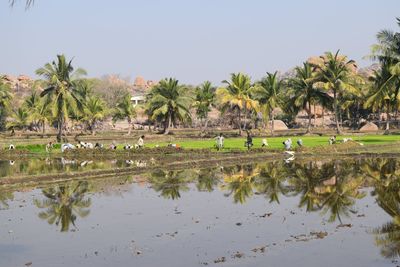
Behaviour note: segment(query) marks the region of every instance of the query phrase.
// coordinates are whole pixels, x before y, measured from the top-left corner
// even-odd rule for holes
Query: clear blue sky
[[[276,70],[285,71],[301,63],[312,55],[319,55],[326,51],[334,51],[338,49],[364,66],[372,63],[361,58],[369,53],[370,46],[375,42],[375,34],[382,29],[398,30],[394,17],[400,16],[400,0],[275,0],[113,0],[35,0],[35,5],[25,12],[22,0],[12,10],[8,5],[8,1],[2,0],[0,6],[0,73],[34,75],[34,71],[45,63],[53,60],[58,53],[64,53],[68,57],[74,57],[74,65],[85,68],[91,77],[98,77],[107,74],[117,74],[133,78],[138,75],[157,80],[166,77],[175,77],[186,83],[196,84],[208,79],[216,83],[228,78],[230,73],[241,71],[250,75],[255,79],[262,77],[267,71],[272,72]]]

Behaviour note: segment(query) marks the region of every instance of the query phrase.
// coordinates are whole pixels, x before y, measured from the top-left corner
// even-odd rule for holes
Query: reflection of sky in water
[[[0,212],[1,223],[0,238],[0,266],[21,266],[30,261],[35,266],[200,266],[205,262],[212,266],[217,258],[226,257],[226,262],[222,266],[393,266],[392,261],[381,256],[381,247],[376,246],[373,230],[393,220],[393,216],[378,206],[377,199],[394,209],[398,202],[380,197],[380,190],[396,187],[395,171],[397,162],[384,163],[378,160],[372,160],[370,166],[359,164],[350,170],[349,166],[356,162],[343,161],[294,164],[270,163],[260,166],[227,167],[213,170],[155,171],[137,178],[148,178],[151,183],[131,183],[131,178],[117,177],[107,180],[89,181],[87,190],[76,182],[52,186],[51,194],[58,203],[79,205],[78,194],[82,194],[82,202],[90,198],[89,215],[81,217],[75,210],[75,226],[70,225],[68,232],[60,232],[61,224],[49,224],[37,215],[46,208],[39,208],[32,202],[48,200],[41,190],[14,194],[14,200],[8,200],[9,208]],[[352,224],[352,227],[337,227],[340,223],[336,217],[334,222],[329,222],[332,209],[327,210],[325,215],[323,207],[307,213],[307,205],[298,208],[304,196],[307,181],[312,193],[319,192],[334,199],[336,190],[354,197],[354,189],[361,195],[349,209],[345,209],[349,214],[341,218],[343,224]],[[366,178],[372,175],[391,180],[362,189],[355,182],[358,176]],[[328,232],[324,239],[316,239],[310,232]],[[319,195],[315,201],[319,206],[329,202]],[[268,246],[264,253],[251,251],[262,246]],[[245,254],[243,258],[231,258],[238,251]],[[305,174],[314,178],[299,182]],[[379,164],[381,172],[374,171]],[[208,179],[210,175],[219,180]],[[10,253],[10,249],[21,253]]]

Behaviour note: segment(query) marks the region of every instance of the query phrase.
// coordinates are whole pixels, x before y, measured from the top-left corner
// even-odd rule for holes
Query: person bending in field
[[[302,139],[298,139],[297,141],[297,145],[300,147],[304,146],[303,145],[303,143]]]
[[[251,132],[247,132],[247,136],[245,144],[245,148],[246,146],[249,151],[250,149],[253,145],[253,140],[250,133]]]
[[[49,153],[50,153],[53,148],[53,143],[50,141],[51,142],[47,143],[46,148],[46,152]]]
[[[145,136],[143,134],[139,139],[136,145],[137,145],[137,148],[143,148],[144,146],[144,140]]]
[[[329,138],[329,144],[332,145],[336,143],[336,135],[335,135]]]
[[[216,141],[216,145],[217,151],[221,150],[224,146],[224,138],[221,132],[219,135],[219,137],[218,135],[215,139]]]
[[[261,147],[265,147],[269,146],[266,138],[264,138],[262,139],[262,143]]]

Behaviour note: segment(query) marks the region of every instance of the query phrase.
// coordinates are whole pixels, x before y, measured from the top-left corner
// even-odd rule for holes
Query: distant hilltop
[[[157,84],[158,84],[158,82],[153,80],[147,80],[147,81],[141,76],[137,76],[134,81],[133,85],[134,89],[138,90],[142,89],[146,90]]]

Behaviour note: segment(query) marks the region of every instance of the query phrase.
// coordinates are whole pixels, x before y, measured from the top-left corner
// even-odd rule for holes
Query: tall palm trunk
[[[42,133],[45,134],[45,121],[40,122],[42,123]]]
[[[322,107],[322,128],[325,128],[325,123],[324,118],[325,116],[324,111],[324,107]]]
[[[386,124],[385,133],[388,133],[390,128],[390,113],[389,115],[390,109],[390,101],[388,100],[387,99],[386,115]]]
[[[165,120],[164,129],[164,133],[165,135],[169,134],[169,130],[171,126],[172,118],[171,112],[168,112],[168,116],[166,122]]]
[[[308,124],[306,132],[306,134],[311,132],[311,119],[312,121],[311,116],[311,103],[312,102],[308,101]]]
[[[271,117],[271,135],[274,136],[274,115],[272,110],[270,117]]]
[[[63,118],[59,118],[58,123],[58,127],[57,142],[61,142],[62,136],[63,134],[64,122]]]
[[[339,118],[337,104],[337,94],[336,89],[333,90],[334,96],[334,110],[335,116],[336,130],[337,134],[341,134],[341,130],[339,124]]]
[[[246,104],[245,102],[244,109],[244,121],[243,130],[246,131],[247,117],[247,109]]]
[[[242,135],[241,120],[241,110],[239,107],[238,112],[238,117],[239,131],[239,135]]]
[[[130,135],[133,127],[131,118],[129,117],[127,117],[128,124],[129,126],[127,135]]]

